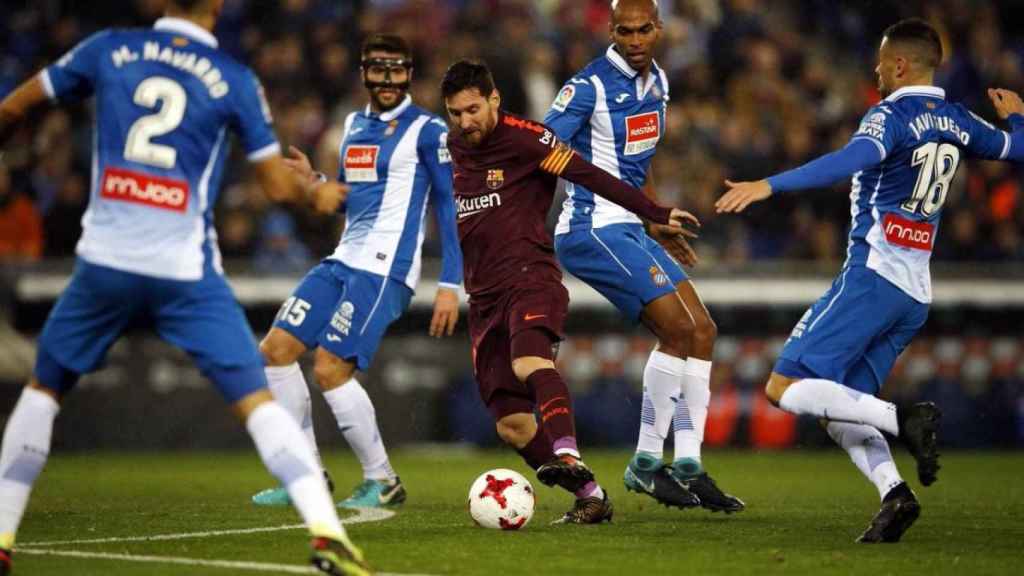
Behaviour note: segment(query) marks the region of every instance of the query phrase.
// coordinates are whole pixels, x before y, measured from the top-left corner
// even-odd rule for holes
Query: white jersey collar
[[[392,109],[381,113],[377,118],[384,122],[390,122],[406,111],[412,104],[411,95],[407,94],[403,100],[399,105]],[[374,114],[371,105],[368,104],[365,110],[365,115],[368,117],[374,117]]]
[[[170,17],[164,17],[157,20],[153,27],[156,30],[178,33],[192,38],[202,43],[215,48],[218,47],[218,41],[215,36],[208,31],[194,23],[186,19]]]
[[[629,78],[633,78],[637,76],[638,72],[630,66],[621,54],[615,49],[615,45],[613,44],[606,50],[606,58],[621,72]]]
[[[903,97],[912,95],[933,97],[941,99],[945,99],[946,95],[944,89],[939,87],[926,85],[921,85],[917,86],[906,86],[899,89],[890,94],[885,100],[887,102],[893,102]]]

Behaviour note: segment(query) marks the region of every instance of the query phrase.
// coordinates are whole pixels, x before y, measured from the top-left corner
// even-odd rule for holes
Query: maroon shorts
[[[553,347],[562,339],[562,331],[568,307],[568,292],[560,282],[546,282],[516,288],[498,297],[482,302],[470,302],[469,323],[474,370],[482,400],[496,421],[513,413],[533,413],[535,404],[533,391],[517,379],[512,369],[512,338],[525,330],[538,328],[547,332]]]

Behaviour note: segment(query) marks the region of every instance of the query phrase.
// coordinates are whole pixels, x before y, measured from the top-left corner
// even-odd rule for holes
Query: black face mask
[[[361,63],[363,73],[364,85],[367,89],[384,88],[392,88],[405,91],[409,89],[413,67],[411,59],[399,58],[364,58]],[[369,81],[367,72],[371,67],[384,68],[385,72],[383,81]],[[396,83],[392,81],[392,73],[399,70],[405,70],[407,75],[407,81],[400,83]]]

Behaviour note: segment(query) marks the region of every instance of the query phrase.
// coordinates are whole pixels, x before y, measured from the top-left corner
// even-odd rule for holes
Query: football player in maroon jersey
[[[568,294],[561,282],[562,274],[554,256],[552,238],[545,224],[559,177],[578,183],[652,222],[671,226],[679,234],[688,234],[682,223],[700,226],[695,217],[685,211],[659,206],[640,192],[584,160],[543,125],[501,111],[501,99],[488,68],[480,62],[460,61],[449,67],[441,86],[451,126],[449,145],[452,155],[460,241],[464,258],[465,286],[470,298],[469,329],[472,342],[474,368],[482,399],[495,419],[500,438],[517,449],[544,485],[558,485],[575,494],[577,503],[560,521],[568,523],[598,523],[612,518],[612,504],[579,456],[569,390],[553,364],[568,304]],[[541,414],[540,427],[534,415],[535,409]],[[698,499],[686,493],[695,505]]]

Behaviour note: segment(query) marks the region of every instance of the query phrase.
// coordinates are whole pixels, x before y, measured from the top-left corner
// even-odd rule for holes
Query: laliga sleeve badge
[[[563,88],[559,93],[552,105],[552,108],[560,112],[565,112],[575,95],[575,87],[570,84],[563,87]]]
[[[399,123],[397,119],[389,122],[384,134],[385,137],[389,137],[395,133]]]

